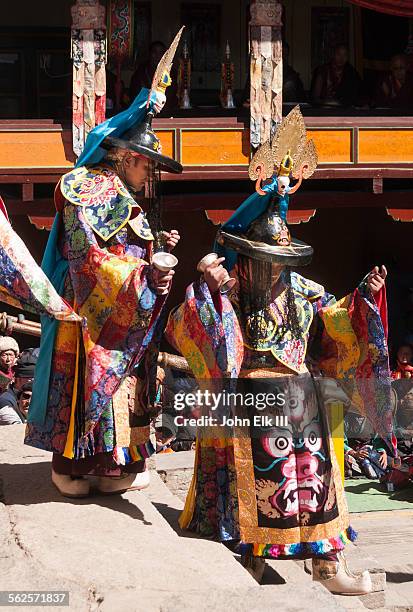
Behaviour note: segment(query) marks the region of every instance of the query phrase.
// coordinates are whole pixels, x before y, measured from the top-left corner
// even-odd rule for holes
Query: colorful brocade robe
[[[196,282],[188,288],[185,302],[170,315],[166,332],[170,342],[185,356],[197,380],[237,378],[267,385],[267,389],[294,390],[299,403],[286,410],[288,425],[273,428],[242,426],[234,428],[231,434],[219,434],[218,428],[210,427],[198,434],[194,476],[180,521],[181,527],[225,541],[240,540],[243,551],[250,549],[255,556],[278,558],[306,557],[340,550],[356,536],[350,525],[343,487],[324,409],[307,368],[309,356],[327,376],[337,378],[361,411],[386,427],[388,407],[383,391],[389,380],[384,304],[379,307],[368,291],[365,282],[350,296],[338,302],[318,284],[292,272],[291,280],[301,333],[295,338],[288,329],[281,338],[276,332],[282,323],[283,291],[269,308],[263,340],[254,348],[237,312],[237,296],[212,298],[205,282]]]
[[[119,464],[144,458],[153,450],[149,441],[149,419],[145,412],[144,399],[145,391],[131,374],[134,367],[140,363],[151,341],[165,298],[157,297],[150,281],[150,266],[153,237],[144,214],[117,175],[109,167],[80,167],[63,176],[58,188],[56,203],[59,211],[57,225],[54,229],[56,238],[55,251],[56,260],[64,271],[59,278],[64,299],[84,319],[81,326],[59,321],[53,334],[46,326],[42,331],[42,343],[35,381],[39,384],[38,374],[49,359],[47,394],[39,405],[40,390],[36,396],[39,404],[30,407],[25,443],[76,459],[102,453],[112,453]]]

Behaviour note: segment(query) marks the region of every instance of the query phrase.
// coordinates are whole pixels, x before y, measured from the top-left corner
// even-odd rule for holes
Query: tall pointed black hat
[[[117,147],[135,152],[145,156],[158,163],[161,169],[175,173],[181,173],[183,169],[182,165],[174,159],[162,154],[162,149],[160,141],[156,135],[152,128],[152,120],[154,116],[154,112],[149,108],[151,99],[156,92],[165,94],[167,88],[171,83],[170,73],[173,61],[184,27],[184,25],[176,35],[171,45],[164,54],[157,67],[154,75],[148,97],[147,106],[148,111],[143,122],[135,125],[124,133],[119,136],[107,136],[101,145],[104,148]]]

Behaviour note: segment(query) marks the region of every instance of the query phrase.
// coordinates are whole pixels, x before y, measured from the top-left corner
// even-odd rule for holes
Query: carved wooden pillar
[[[250,122],[251,128],[250,135],[251,147],[256,148],[271,137],[277,124],[281,122],[282,116],[282,86],[283,82],[282,63],[282,37],[281,33],[282,21],[282,5],[276,0],[255,0],[250,7],[251,16],[250,25],[250,80],[251,84],[250,95]]]

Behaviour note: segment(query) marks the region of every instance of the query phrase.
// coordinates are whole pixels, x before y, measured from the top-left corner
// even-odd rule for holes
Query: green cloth
[[[377,481],[364,478],[358,479],[346,479],[345,484],[345,489],[347,501],[350,513],[409,509],[413,509],[413,486],[411,485],[403,489],[388,493],[386,487]]]

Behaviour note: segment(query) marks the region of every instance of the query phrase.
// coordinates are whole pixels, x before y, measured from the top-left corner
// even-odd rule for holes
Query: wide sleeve
[[[44,315],[65,321],[79,321],[80,319],[73,310],[58,294],[45,274],[35,261],[24,243],[12,228],[4,208],[0,206],[0,301],[20,309],[40,315]]]
[[[64,237],[71,281],[73,288],[75,309],[87,322],[82,329],[83,342],[86,359],[85,387],[86,421],[95,422],[99,419],[101,413],[125,376],[129,373],[132,367],[138,364],[151,340],[159,316],[165,301],[165,296],[157,296],[151,282],[151,268],[145,260],[127,255],[114,255],[100,247],[91,228],[85,223],[81,207],[67,203],[63,210]]]
[[[243,358],[243,346],[242,335],[238,320],[230,300],[224,295],[218,296],[218,302],[213,300],[208,287],[204,281],[196,281],[187,288],[185,300],[183,304],[170,313],[165,335],[171,343],[187,360],[196,379],[203,379],[229,377],[236,377],[240,370]]]
[[[318,364],[323,373],[336,379],[344,388],[351,401],[372,424],[376,431],[388,437],[392,433],[392,416],[390,396],[391,378],[385,325],[387,320],[387,313],[384,293],[378,301],[371,293],[365,278],[355,291],[337,302],[330,300],[327,305],[319,304],[317,314],[322,323]]]

